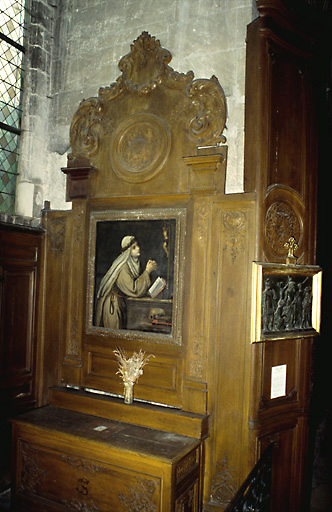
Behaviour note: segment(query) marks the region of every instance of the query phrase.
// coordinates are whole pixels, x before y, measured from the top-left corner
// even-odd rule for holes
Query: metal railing
[[[275,443],[271,443],[265,451],[239,489],[227,507],[224,512],[270,512],[271,481],[272,471],[272,454]]]

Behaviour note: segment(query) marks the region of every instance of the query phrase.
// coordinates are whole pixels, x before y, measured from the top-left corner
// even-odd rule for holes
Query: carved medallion
[[[112,167],[119,176],[127,181],[134,182],[143,182],[149,180],[159,172],[163,167],[168,157],[171,146],[171,136],[168,127],[164,121],[155,115],[150,114],[140,113],[130,117],[120,124],[114,134],[111,144],[110,152]]]
[[[281,257],[285,256],[285,243],[287,243],[290,237],[294,237],[296,240],[300,240],[301,236],[301,223],[299,218],[290,204],[282,201],[279,201],[272,204],[267,211],[265,221],[265,234],[267,243],[270,248],[276,255]]]
[[[243,227],[246,222],[246,213],[243,211],[227,211],[229,212],[225,212],[223,220],[224,225],[227,229],[227,230],[235,232],[235,231],[239,230]]]

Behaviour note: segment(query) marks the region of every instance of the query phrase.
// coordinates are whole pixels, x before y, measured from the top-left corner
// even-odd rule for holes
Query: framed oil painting
[[[317,266],[293,265],[253,262],[253,271],[252,310],[251,341],[256,342],[314,336],[318,334],[320,330],[321,304],[322,269]]]
[[[186,213],[184,209],[168,209],[117,211],[94,211],[90,215],[88,287],[88,332],[105,336],[139,339],[170,343],[181,344],[181,307],[182,301],[185,221]]]

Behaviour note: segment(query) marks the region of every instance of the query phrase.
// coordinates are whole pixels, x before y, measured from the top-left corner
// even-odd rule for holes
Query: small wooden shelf
[[[110,419],[115,418],[120,421],[124,422],[157,429],[168,432],[175,432],[180,435],[184,435],[204,440],[209,434],[209,416],[186,412],[178,409],[165,407],[136,401],[131,405],[125,405],[122,399],[105,395],[69,388],[59,387],[51,388],[50,400],[54,406],[69,409],[79,412],[89,412],[89,414]]]

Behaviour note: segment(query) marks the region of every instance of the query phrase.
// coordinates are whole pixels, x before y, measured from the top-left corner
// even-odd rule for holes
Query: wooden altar
[[[312,124],[313,112],[308,106],[313,94],[310,65],[315,50],[305,36],[286,40],[293,30],[290,18],[284,19],[284,9],[278,2],[257,2],[261,17],[248,27],[245,193],[228,195],[224,191],[227,162],[227,143],[224,133],[227,115],[225,94],[217,78],[195,79],[193,73],[179,73],[170,68],[171,53],[145,31],[132,43],[130,52],[119,61],[120,77],[109,87],[100,89],[98,96],[82,101],[74,116],[70,131],[71,151],[64,172],[67,176],[67,199],[72,201],[72,211],[44,211],[43,222],[46,233],[41,289],[44,313],[39,326],[38,376],[38,405],[48,404],[46,408],[14,421],[15,484],[14,501],[19,510],[35,510],[42,502],[45,510],[133,510],[127,498],[131,492],[150,503],[146,510],[223,511],[267,445],[275,441],[272,475],[273,510],[299,511],[305,499],[310,374],[313,337],[251,343],[252,261],[282,262],[285,257],[284,243],[292,236],[297,237],[299,264],[315,264],[315,134],[306,132]],[[116,328],[102,326],[96,319],[99,284],[119,253],[122,237],[139,234],[143,267],[151,257],[158,262],[162,277],[168,276],[170,288],[153,300],[146,296],[125,300],[129,322]],[[152,355],[134,389],[134,403],[131,407],[123,403],[123,389],[114,352],[119,346],[129,353],[140,350]],[[141,440],[125,446],[115,432],[111,439],[97,430],[88,435],[84,424],[111,429],[114,422]],[[271,371],[277,366],[287,366],[285,392],[276,398],[271,395]],[[168,436],[175,436],[174,452],[165,454]],[[106,490],[115,464],[118,471],[112,491]],[[290,100],[294,123],[286,123]],[[57,496],[51,485],[52,474],[56,474]],[[277,81],[286,74],[290,81],[283,85]],[[130,321],[139,313],[143,311],[139,324]],[[280,111],[287,126],[286,135],[282,128]],[[151,443],[158,440],[151,455]],[[159,272],[150,276],[152,284]]]

